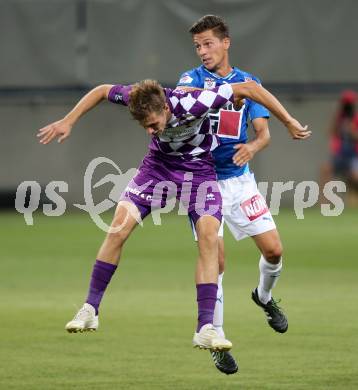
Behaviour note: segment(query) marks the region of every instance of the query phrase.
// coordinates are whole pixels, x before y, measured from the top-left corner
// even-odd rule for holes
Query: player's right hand
[[[309,129],[308,131],[308,126],[303,127],[296,119],[292,118],[286,125],[287,128],[293,139],[296,139],[301,140],[306,139],[310,137],[312,133]]]
[[[70,134],[73,126],[64,119],[60,120],[52,123],[44,127],[39,130],[37,136],[41,144],[47,144],[56,138],[58,138],[58,142],[61,143],[67,138],[68,138]]]

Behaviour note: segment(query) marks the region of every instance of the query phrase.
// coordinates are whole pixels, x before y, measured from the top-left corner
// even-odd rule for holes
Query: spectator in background
[[[343,180],[347,183],[352,196],[355,193],[354,199],[358,197],[358,113],[355,106],[358,96],[354,91],[348,90],[342,92],[337,112],[334,117],[329,131],[330,161],[324,164],[321,171],[321,180],[323,185],[327,182],[334,178],[338,178]]]

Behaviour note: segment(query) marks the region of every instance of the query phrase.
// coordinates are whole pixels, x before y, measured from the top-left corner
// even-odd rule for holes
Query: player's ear
[[[167,122],[170,119],[171,115],[170,107],[169,107],[168,103],[165,103],[164,107],[164,111],[166,118]]]
[[[229,37],[225,37],[223,40],[223,43],[226,50],[228,50],[230,46],[231,42],[231,41]]]

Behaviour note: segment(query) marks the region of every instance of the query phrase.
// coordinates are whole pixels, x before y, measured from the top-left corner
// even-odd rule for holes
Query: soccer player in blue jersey
[[[93,330],[98,329],[98,311],[104,293],[117,267],[124,244],[138,223],[154,210],[165,206],[170,197],[181,198],[186,173],[190,173],[192,178],[187,207],[189,216],[198,233],[199,251],[196,274],[198,313],[197,328],[193,338],[193,346],[220,351],[230,350],[232,343],[217,332],[213,324],[214,311],[217,293],[218,265],[218,234],[221,218],[221,196],[215,180],[216,176],[210,151],[217,147],[217,136],[212,133],[209,120],[207,115],[243,97],[249,97],[267,105],[287,127],[291,131],[299,136],[305,130],[268,91],[254,82],[249,82],[232,85],[221,85],[211,91],[198,91],[186,92],[162,88],[157,81],[145,80],[133,86],[115,85],[103,85],[92,89],[63,119],[41,128],[38,134],[41,144],[47,144],[57,138],[60,143],[69,136],[72,128],[79,118],[103,100],[127,106],[132,114],[152,137],[148,153],[143,160],[136,175],[121,196],[109,231],[99,251],[93,268],[90,285],[86,302],[65,328],[70,332]],[[158,185],[170,182],[175,189],[168,188],[168,192],[156,192]]]
[[[261,150],[268,145],[270,138],[268,126],[269,112],[265,107],[249,99],[245,99],[241,107],[237,108],[233,105],[224,107],[220,111],[209,115],[212,129],[219,136],[220,144],[213,152],[218,180],[223,200],[223,210],[224,220],[237,241],[248,236],[252,237],[261,253],[259,264],[260,275],[258,287],[253,290],[251,299],[264,310],[269,325],[277,332],[284,333],[288,328],[287,318],[271,295],[271,291],[277,282],[282,269],[282,245],[278,231],[265,201],[257,188],[254,176],[250,171],[248,162]],[[214,15],[206,15],[197,21],[190,29],[197,54],[202,62],[201,66],[183,73],[178,83],[178,87],[185,90],[194,88],[213,89],[220,85],[254,80],[260,83],[258,78],[231,65],[229,59],[230,36],[228,26],[222,18]],[[223,324],[223,297],[222,280],[224,272],[224,256],[223,223],[220,230],[218,294],[214,317],[214,325],[219,333],[224,337]],[[238,370],[237,364],[229,352],[219,353],[211,351],[217,369],[231,375]],[[247,142],[248,120],[252,123],[256,135],[254,140]],[[308,137],[309,133],[302,133],[302,137],[298,137],[291,133],[294,139],[303,139]]]

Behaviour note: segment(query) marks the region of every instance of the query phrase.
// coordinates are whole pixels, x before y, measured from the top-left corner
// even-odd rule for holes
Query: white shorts
[[[248,236],[254,236],[277,228],[264,198],[258,190],[256,182],[253,173],[247,173],[240,176],[218,181],[219,186],[223,202],[223,216],[222,223],[219,230],[219,236],[223,238],[224,226],[224,221],[236,240],[240,240]],[[197,240],[196,232],[192,224],[195,240]]]

